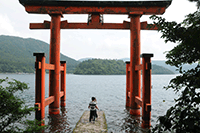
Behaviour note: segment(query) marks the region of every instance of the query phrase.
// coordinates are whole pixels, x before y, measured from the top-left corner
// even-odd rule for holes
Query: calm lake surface
[[[73,75],[67,74],[67,85],[66,87],[67,91],[66,108],[61,111],[60,115],[53,116],[49,116],[48,111],[48,106],[46,107],[45,112],[45,124],[50,126],[49,127],[46,132],[72,132],[76,124],[85,110],[89,110],[87,108],[92,96],[95,96],[97,99],[99,109],[105,111],[108,127],[108,132],[120,133],[127,132],[144,132],[140,127],[135,124],[138,118],[135,118],[129,115],[129,114],[125,107],[126,78],[126,75],[99,76],[77,75]],[[167,86],[170,80],[177,75],[152,75],[152,101],[151,122],[152,126],[156,124],[157,117],[164,114],[168,108],[174,104],[174,98],[177,98],[177,94],[176,94],[171,90],[167,90],[163,89],[163,86]],[[30,89],[24,92],[20,97],[24,99],[29,106],[33,106],[35,102],[35,74],[0,74],[0,79],[7,77],[10,79],[16,79],[28,83]],[[45,97],[48,97],[48,81],[49,77],[46,73],[46,90]],[[28,118],[34,119],[34,113]]]

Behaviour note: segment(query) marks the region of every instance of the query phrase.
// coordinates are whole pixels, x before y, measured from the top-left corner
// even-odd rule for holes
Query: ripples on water
[[[63,109],[59,115],[51,116],[48,113],[48,107],[45,108],[45,124],[49,126],[46,132],[72,132],[76,124],[85,110],[89,110],[87,108],[92,96],[95,96],[97,99],[99,109],[105,111],[108,127],[108,133],[129,132],[145,132],[138,124],[141,118],[137,118],[130,116],[128,112],[125,108],[125,99],[126,83],[126,79],[125,75],[99,76],[75,75],[67,75],[67,98],[66,102],[67,104],[65,109]],[[165,91],[162,87],[168,85],[169,81],[176,75],[152,75],[152,86],[153,84],[152,93],[152,99],[151,124],[155,125],[158,116],[165,114],[166,110],[175,103],[173,99],[177,97],[172,90]],[[33,106],[35,101],[35,74],[0,74],[0,78],[9,77],[10,80],[12,78],[28,83],[30,87],[30,89],[24,92],[20,97],[24,98],[29,106]],[[46,74],[46,90],[45,97],[48,97],[48,74]],[[34,113],[28,118],[34,119]]]

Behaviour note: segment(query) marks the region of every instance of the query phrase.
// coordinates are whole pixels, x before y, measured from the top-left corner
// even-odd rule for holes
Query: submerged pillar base
[[[55,114],[53,115],[60,114],[60,109],[58,108],[49,108],[49,114]]]
[[[45,126],[45,119],[44,117],[41,121],[40,126]]]
[[[136,116],[140,116],[140,109],[130,109],[130,114]]]
[[[150,128],[151,124],[150,120],[144,121],[143,119],[141,127],[144,128]]]
[[[66,106],[66,102],[64,101],[65,102],[61,102],[61,107],[65,107]]]

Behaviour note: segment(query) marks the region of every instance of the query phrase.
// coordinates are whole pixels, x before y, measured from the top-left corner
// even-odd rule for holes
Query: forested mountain
[[[82,75],[86,74],[87,75],[121,75],[126,74],[126,65],[123,60],[118,60],[96,59],[90,59],[88,60],[82,61],[76,68],[74,72],[74,74],[78,74]],[[152,65],[152,74],[174,74],[173,72],[161,66],[156,65]]]
[[[152,60],[152,65],[156,65],[161,66],[168,69],[177,74],[180,72],[176,71],[177,68],[174,66],[167,65],[165,62],[167,61],[164,60]],[[195,68],[197,65],[197,63],[192,63],[194,64],[184,64],[183,66],[183,70],[187,70],[193,68]],[[128,58],[123,58],[119,60],[127,61],[130,61],[130,59]]]
[[[162,66],[152,64],[152,74],[173,74],[175,73],[170,70]]]
[[[121,75],[126,73],[126,68],[125,63],[121,60],[111,60],[95,59],[90,59],[85,61],[84,61],[79,64],[76,68],[74,72],[74,74],[79,74],[83,75],[81,74],[94,75]]]
[[[29,73],[33,73],[34,71],[35,58],[33,55],[34,52],[42,52],[46,53],[46,63],[50,62],[49,61],[49,44],[46,43],[42,41],[30,38],[25,39],[23,38],[11,36],[7,36],[1,35],[0,38],[0,73],[16,73],[20,72]],[[123,60],[109,60],[95,59],[91,59],[87,58],[90,60],[82,59],[86,61],[80,62],[68,57],[61,54],[61,60],[66,60],[67,62],[67,73],[81,74],[112,75],[118,75],[125,74],[126,72],[126,66]],[[152,68],[152,73],[155,74],[171,74],[173,73],[169,70],[157,65],[153,65]]]
[[[20,72],[33,73],[34,71],[35,58],[33,55],[34,52],[42,52],[46,53],[46,61],[48,64],[49,60],[49,44],[46,43],[42,41],[30,38],[25,39],[23,38],[11,36],[7,36],[1,35],[0,38],[0,73],[6,73],[4,72],[13,73]],[[73,73],[74,68],[78,65],[79,62],[75,60],[61,54],[61,60],[67,61],[67,72],[69,73]]]

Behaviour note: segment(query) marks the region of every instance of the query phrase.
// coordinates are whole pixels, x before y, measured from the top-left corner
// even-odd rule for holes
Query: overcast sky
[[[69,30],[63,29],[61,32],[61,53],[76,60],[89,57],[95,58],[108,59],[117,59],[130,57],[130,30]],[[4,35],[17,36],[25,38],[34,38],[49,43],[50,41],[50,30],[29,30],[29,23],[40,23],[46,20],[51,20],[50,16],[46,14],[45,15],[35,14],[28,14],[25,10],[23,6],[16,0],[0,0],[0,35]],[[173,48],[176,44],[169,43],[165,44],[163,39],[160,39],[161,34],[156,31],[141,31],[141,53],[153,53],[154,55],[153,60],[165,60],[165,56],[164,52],[169,50]],[[188,2],[188,0],[173,0],[171,5],[167,9],[163,16],[170,21],[174,21],[181,22],[184,18],[184,16],[195,11],[196,9],[195,3]],[[121,23],[125,20],[130,21],[127,15],[104,15],[104,23],[108,22],[112,22]],[[63,17],[62,20],[68,20],[68,22],[87,22],[87,15],[64,15],[64,19]],[[153,22],[149,18],[149,16],[142,16],[140,21],[146,21],[149,23]]]

